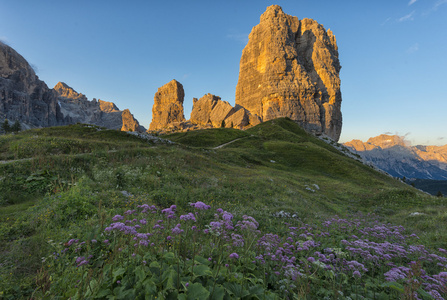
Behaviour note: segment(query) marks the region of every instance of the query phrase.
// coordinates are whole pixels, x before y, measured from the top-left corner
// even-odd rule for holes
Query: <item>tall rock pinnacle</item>
[[[244,49],[241,57],[239,78],[236,90],[236,104],[241,106],[265,121],[280,117],[288,117],[296,121],[308,130],[318,134],[324,133],[338,142],[341,131],[342,123],[340,82],[339,73],[341,68],[338,57],[338,50],[335,37],[330,30],[326,31],[323,26],[310,19],[299,20],[295,17],[285,14],[279,5],[271,5],[261,17],[259,24],[253,28],[249,36],[249,41]]]
[[[163,129],[167,128],[170,124],[183,122],[185,121],[184,114],[183,106],[184,96],[184,90],[182,85],[176,80],[173,80],[159,88],[154,98],[154,104],[152,110],[152,120],[148,130],[156,130]]]

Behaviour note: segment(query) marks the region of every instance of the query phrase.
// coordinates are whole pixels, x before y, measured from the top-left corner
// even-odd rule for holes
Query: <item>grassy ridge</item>
[[[377,213],[386,221],[404,225],[415,231],[426,245],[434,248],[447,246],[447,234],[442,224],[447,221],[445,200],[426,195],[397,180],[384,175],[346,156],[331,146],[307,133],[295,123],[287,119],[277,119],[244,131],[229,129],[215,129],[171,134],[163,137],[175,141],[174,145],[155,144],[121,132],[80,125],[33,130],[1,137],[0,154],[2,160],[30,158],[12,163],[0,164],[0,236],[1,242],[0,282],[5,282],[5,286],[18,288],[15,296],[27,298],[36,288],[35,274],[42,266],[41,258],[53,250],[48,240],[63,242],[70,236],[87,236],[86,228],[99,231],[116,212],[141,203],[149,203],[162,207],[177,206],[179,210],[187,209],[189,203],[200,201],[242,214],[248,214],[260,221],[260,230],[274,232],[284,227],[282,219],[274,216],[280,214],[289,214],[304,222],[318,220],[334,215],[344,216],[354,212]],[[219,149],[212,148],[232,141],[233,142]]]

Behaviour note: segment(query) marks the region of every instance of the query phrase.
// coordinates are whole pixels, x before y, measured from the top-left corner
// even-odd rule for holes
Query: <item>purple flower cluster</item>
[[[238,227],[242,230],[246,230],[253,231],[257,230],[259,224],[253,217],[245,215],[243,215],[243,220],[238,222],[236,225]]]
[[[126,250],[126,245],[119,245],[122,252],[137,258],[136,253],[142,254],[146,251],[166,251],[166,247],[176,247],[174,241],[193,236],[202,243],[199,251],[210,251],[199,254],[208,258],[212,265],[217,264],[217,256],[224,252],[224,261],[218,262],[228,266],[240,263],[239,257],[249,258],[253,264],[262,266],[267,272],[266,277],[272,276],[274,283],[280,278],[295,282],[299,277],[308,278],[314,274],[323,274],[328,278],[332,276],[343,281],[345,277],[355,281],[366,278],[380,278],[387,281],[399,281],[404,283],[411,279],[420,282],[422,288],[436,299],[440,299],[447,294],[447,265],[446,250],[440,247],[436,253],[421,245],[415,244],[418,240],[417,236],[407,233],[404,227],[380,223],[377,217],[370,215],[366,217],[353,219],[335,217],[318,225],[301,224],[294,226],[286,223],[286,236],[270,233],[261,235],[258,222],[251,216],[245,215],[241,218],[219,208],[214,215],[213,219],[203,227],[205,222],[202,217],[212,217],[213,212],[204,212],[211,207],[200,201],[191,204],[198,212],[190,212],[179,216],[180,221],[175,226],[171,223],[176,217],[176,205],[162,210],[145,204],[138,206],[139,210],[129,210],[122,215],[116,215],[112,218],[113,222],[105,230],[106,236],[114,233],[111,246],[102,247],[117,247],[116,238],[120,235],[133,244],[130,250]],[[93,244],[93,240],[86,245],[75,239],[71,239],[65,244],[68,248],[73,245],[76,253],[76,266],[89,265],[92,258],[80,255],[88,244]],[[414,273],[415,261],[424,261],[419,273]],[[158,213],[159,219],[146,215]],[[145,260],[144,264],[151,262]],[[218,252],[214,251],[219,246]],[[146,214],[142,217],[138,214]]]
[[[105,228],[105,232],[118,231],[122,232],[125,234],[129,234],[133,235],[137,234],[137,232],[135,226],[130,226],[123,224],[125,223],[118,222],[114,222],[116,223],[113,223],[108,227]]]
[[[88,264],[89,262],[83,255],[82,257],[78,257],[76,260],[77,267],[81,267],[80,266]]]
[[[141,204],[143,205],[138,205],[137,207],[142,209],[141,213],[143,214],[152,213],[152,214],[157,213],[158,210],[156,206],[152,205],[150,206],[147,204]]]
[[[191,220],[195,222],[196,222],[196,219],[193,213],[187,213],[189,214],[182,215],[180,216],[180,220],[185,220],[183,221]]]
[[[178,224],[173,228],[171,230],[172,233],[178,235],[184,232],[184,230],[180,228],[181,226],[180,222],[179,224]]]
[[[197,209],[202,210],[207,210],[211,208],[211,206],[210,205],[206,205],[206,204],[200,201],[195,202],[197,203],[190,203],[190,207],[191,206]]]
[[[165,214],[168,219],[171,219],[175,218],[176,205],[171,205],[170,207],[162,210],[162,213]]]

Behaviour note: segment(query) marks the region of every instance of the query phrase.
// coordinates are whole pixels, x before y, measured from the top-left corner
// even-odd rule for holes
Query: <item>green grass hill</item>
[[[230,281],[231,266],[214,268],[205,261],[198,267],[204,275],[188,274],[188,264],[184,262],[181,276],[179,259],[200,250],[173,250],[173,257],[166,255],[173,249],[184,249],[181,242],[164,245],[162,252],[155,252],[161,265],[154,262],[143,272],[143,266],[133,269],[133,283],[126,277],[131,267],[130,252],[126,259],[112,253],[125,247],[118,243],[118,235],[114,235],[116,248],[98,250],[93,255],[107,257],[88,269],[80,263],[81,254],[75,252],[63,269],[50,255],[59,255],[70,239],[99,240],[114,216],[143,204],[154,205],[159,208],[168,208],[174,205],[179,213],[189,211],[191,203],[203,202],[213,207],[233,213],[235,220],[242,220],[247,214],[258,221],[260,232],[286,233],[285,224],[322,224],[327,218],[374,214],[385,224],[402,225],[419,236],[420,242],[430,249],[447,248],[447,220],[446,199],[431,196],[356,161],[334,147],[331,143],[315,137],[287,118],[282,118],[263,123],[245,131],[221,128],[176,133],[148,139],[122,132],[82,124],[31,130],[0,136],[0,299],[51,298],[63,290],[66,295],[56,299],[73,298],[124,299],[136,299],[140,281],[149,285],[149,272],[158,291],[145,290],[146,295],[158,294],[160,298],[178,297],[184,299],[224,299],[237,298],[237,280]],[[263,299],[259,295],[261,288],[266,299],[274,299],[279,294],[266,277],[258,280],[240,299]],[[163,260],[172,266],[157,278],[155,269],[163,267]],[[377,284],[378,295],[394,289]],[[107,273],[114,281],[114,289],[104,282]],[[114,267],[113,261],[125,263],[127,270]],[[124,287],[124,283],[136,286],[131,292]],[[133,256],[146,258],[144,253],[134,252]],[[246,268],[242,277],[249,278]],[[87,243],[90,252],[95,245]],[[72,287],[75,279],[81,282]],[[75,264],[72,270],[67,264]]]

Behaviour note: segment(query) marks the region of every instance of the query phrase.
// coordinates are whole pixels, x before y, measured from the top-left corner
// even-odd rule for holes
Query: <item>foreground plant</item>
[[[100,299],[226,299],[294,299],[306,297],[318,299],[346,298],[357,299],[367,298],[378,299],[398,298],[413,299],[445,299],[447,292],[447,251],[443,249],[433,252],[418,243],[418,236],[407,233],[403,227],[380,223],[377,217],[373,215],[347,219],[335,217],[320,224],[285,224],[287,235],[260,232],[257,220],[248,215],[238,216],[220,208],[214,211],[202,201],[190,204],[191,211],[179,213],[175,205],[162,209],[145,204],[113,217],[111,223],[96,238],[83,241],[72,238],[63,244],[46,260],[53,260],[46,272],[50,274],[52,279],[49,286],[42,283],[39,293],[73,299],[95,298]]]

